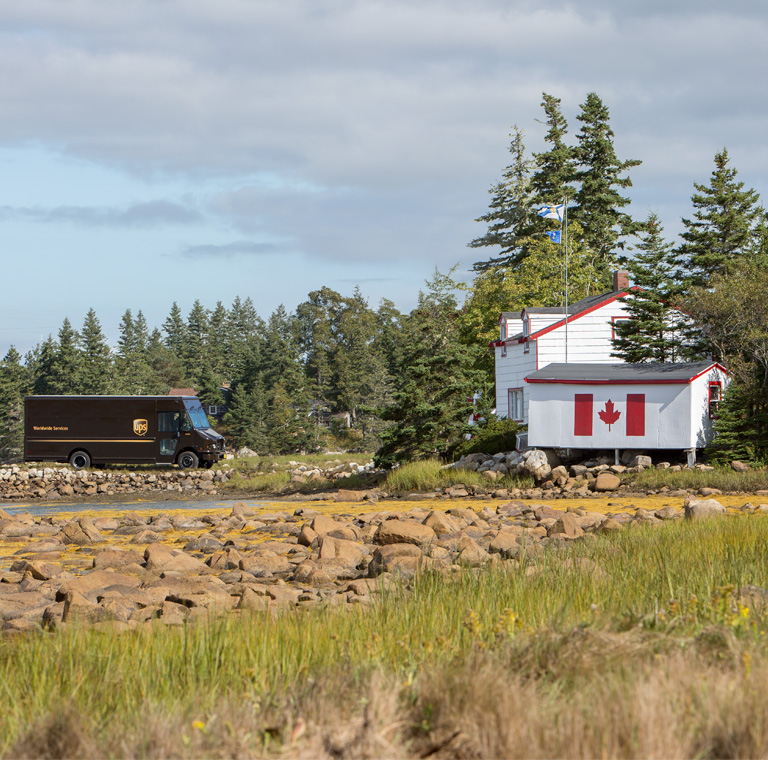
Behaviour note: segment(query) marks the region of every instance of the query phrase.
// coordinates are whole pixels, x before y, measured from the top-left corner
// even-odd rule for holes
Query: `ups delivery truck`
[[[224,456],[224,438],[211,428],[200,402],[197,397],[167,396],[26,396],[25,401],[24,461],[44,461],[67,462],[76,469],[109,463],[146,464],[177,464],[180,468],[209,467]]]

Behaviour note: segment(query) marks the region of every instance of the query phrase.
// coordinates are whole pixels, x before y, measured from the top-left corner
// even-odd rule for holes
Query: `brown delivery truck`
[[[180,468],[209,467],[224,456],[224,438],[212,430],[198,398],[169,396],[26,396],[25,401],[24,461],[44,461],[67,462],[77,469],[109,463],[146,464],[177,464]]]

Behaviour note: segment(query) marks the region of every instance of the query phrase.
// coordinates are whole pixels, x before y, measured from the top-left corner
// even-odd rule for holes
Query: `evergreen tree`
[[[66,317],[58,333],[58,342],[54,342],[51,337],[43,344],[35,372],[36,376],[34,390],[36,394],[67,395],[79,394],[81,390],[81,358],[77,346],[79,337]]]
[[[259,317],[251,299],[247,298],[243,301],[238,297],[234,300],[228,315],[228,322],[226,332],[226,346],[225,355],[227,359],[226,378],[232,380],[238,377],[242,372],[244,363],[249,352],[249,343],[264,333],[264,322]]]
[[[55,365],[58,347],[50,334],[47,339],[33,350],[28,357],[27,366],[31,368],[33,379],[33,386],[32,391],[34,395],[53,395],[58,392],[52,382],[55,372]]]
[[[129,308],[123,315],[120,323],[115,365],[116,372],[115,383],[117,393],[131,395],[142,395],[151,393],[154,386],[153,374],[149,359],[148,350],[149,337],[146,320],[140,310],[135,318]]]
[[[228,354],[230,342],[228,336],[229,312],[219,300],[209,317],[209,332],[206,347],[207,362],[209,366],[208,372],[218,378],[219,385],[223,378],[230,379],[227,369],[229,364]]]
[[[228,411],[222,420],[228,436],[235,441],[238,446],[246,446],[262,454],[270,453],[267,431],[267,411],[264,391],[261,384],[249,385],[241,383],[234,387]]]
[[[178,304],[174,300],[169,315],[163,324],[163,330],[165,334],[165,344],[174,354],[180,358],[183,356],[184,347],[186,343],[186,334],[187,328]]]
[[[492,197],[489,212],[474,220],[488,225],[487,233],[469,243],[470,248],[495,247],[500,249],[499,255],[488,260],[475,263],[473,268],[477,271],[484,271],[491,267],[501,265],[516,267],[525,257],[525,249],[526,239],[536,215],[532,205],[531,184],[530,179],[531,161],[525,157],[525,148],[523,140],[523,132],[515,125],[509,150],[513,158],[512,163],[506,167],[502,175],[502,180],[489,190]]]
[[[610,126],[608,109],[595,93],[589,93],[577,118],[582,124],[575,153],[577,168],[574,178],[579,186],[574,199],[576,204],[571,217],[582,225],[587,245],[595,254],[599,266],[608,273],[614,261],[616,249],[623,249],[624,245],[621,236],[636,232],[637,226],[622,209],[630,203],[630,199],[620,194],[620,190],[631,187],[632,182],[625,174],[629,169],[640,164],[639,160],[618,161],[613,142],[614,133]]]
[[[538,209],[542,206],[561,203],[565,197],[573,198],[574,192],[571,183],[574,173],[574,150],[562,141],[567,132],[567,123],[560,110],[561,99],[544,93],[542,103],[546,116],[546,123],[549,128],[545,138],[550,150],[534,155],[535,170],[531,178],[530,185],[533,196],[534,207]]]
[[[732,265],[727,274],[714,276],[706,288],[696,288],[687,296],[684,305],[706,337],[714,358],[728,368],[731,381],[720,414],[722,418],[716,427],[715,454],[720,461],[736,458],[745,452],[734,444],[738,441],[749,446],[752,460],[764,461],[768,456],[768,303],[764,296],[768,286],[768,271],[753,260],[747,258],[740,266]]]
[[[376,463],[385,466],[412,459],[421,459],[442,454],[458,441],[472,411],[472,395],[483,383],[482,374],[475,369],[476,358],[470,348],[459,343],[457,305],[454,293],[456,285],[450,277],[436,272],[425,293],[420,293],[418,307],[408,316],[402,368],[393,397],[393,404],[385,410],[384,418],[394,423],[381,433],[382,445],[376,454]]]
[[[182,360],[180,355],[169,348],[160,331],[156,327],[149,335],[147,346],[152,392],[159,394],[166,394],[172,388],[188,387],[189,383],[186,379]]]
[[[81,391],[85,395],[94,394],[99,395],[108,394],[112,389],[111,364],[111,353],[95,311],[91,307],[86,315],[79,338],[82,368]]]
[[[0,363],[0,460],[13,459],[20,457],[23,452],[24,425],[23,416],[24,408],[23,404],[24,396],[31,391],[31,378],[28,368],[22,364],[21,356],[12,345],[8,352]]]
[[[656,214],[651,213],[646,221],[637,253],[625,264],[635,287],[624,299],[629,319],[615,322],[614,327],[615,336],[612,355],[630,363],[682,361],[687,358],[685,342],[682,338],[685,320],[680,311],[674,307],[680,303],[681,290],[678,274],[679,261],[672,249],[672,245],[663,240],[663,229]]]
[[[195,300],[188,316],[187,323],[186,337],[183,352],[185,371],[188,377],[192,379],[195,387],[199,386],[201,373],[210,370],[212,362],[207,350],[209,341],[210,321],[209,312],[204,308],[199,300]]]
[[[715,156],[715,168],[712,173],[709,186],[693,183],[696,190],[691,199],[694,207],[693,219],[683,219],[685,230],[681,236],[684,242],[679,248],[679,253],[685,261],[688,287],[708,287],[713,276],[729,273],[733,266],[750,253],[755,243],[755,232],[761,220],[761,210],[758,205],[758,194],[753,189],[745,190],[744,183],[736,180],[737,170],[729,166],[728,152],[725,148]]]

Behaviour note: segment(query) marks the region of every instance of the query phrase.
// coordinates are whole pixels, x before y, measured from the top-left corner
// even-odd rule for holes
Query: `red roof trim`
[[[618,292],[614,292],[605,300],[600,302],[589,308],[572,315],[567,316],[569,324],[578,319],[594,311],[610,304],[622,297],[628,294],[628,290]],[[565,326],[565,318],[564,318],[530,335],[530,339],[535,340],[560,327]]]
[[[538,384],[557,384],[580,385],[654,385],[658,384],[662,385],[673,384],[689,384],[714,369],[718,369],[726,375],[729,374],[724,367],[718,363],[714,363],[691,378],[683,379],[659,379],[655,380],[639,379],[607,380],[558,379],[534,379],[529,377],[525,378],[525,383]]]

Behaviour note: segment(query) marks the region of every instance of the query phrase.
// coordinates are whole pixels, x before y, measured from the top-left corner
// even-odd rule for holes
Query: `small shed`
[[[676,449],[694,451],[710,442],[713,435],[713,422],[728,379],[726,370],[714,361],[690,363],[648,364],[625,364],[553,363],[527,376],[529,399],[528,446],[585,449]]]

